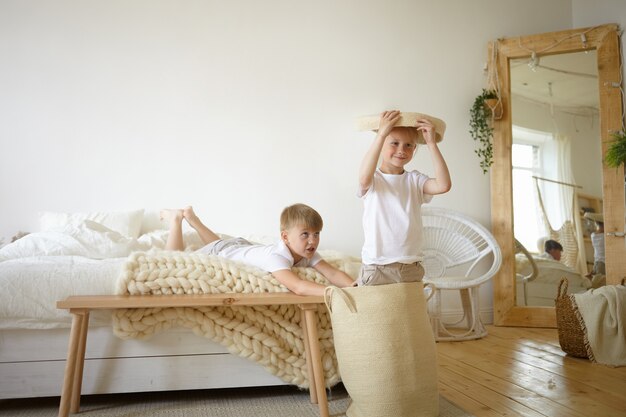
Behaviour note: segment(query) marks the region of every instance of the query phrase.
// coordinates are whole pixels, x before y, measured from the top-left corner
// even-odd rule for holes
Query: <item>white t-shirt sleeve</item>
[[[418,171],[412,171],[411,173],[416,182],[416,185],[422,196],[422,203],[428,203],[433,200],[433,195],[424,193],[423,188],[424,190],[424,186],[425,182],[431,178],[425,174],[421,173]]]

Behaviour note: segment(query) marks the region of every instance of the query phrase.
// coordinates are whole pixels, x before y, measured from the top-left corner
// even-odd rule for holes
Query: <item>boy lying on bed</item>
[[[270,272],[277,280],[291,291],[299,295],[323,295],[325,286],[316,283],[303,280],[291,271],[291,267],[312,267],[322,274],[334,285],[341,287],[353,286],[354,282],[350,276],[327,263],[316,252],[319,242],[323,221],[318,212],[305,204],[295,204],[284,209],[280,217],[281,241],[272,245],[254,244],[242,238],[222,239],[201,222],[190,206],[183,209],[161,210],[161,217],[169,221],[169,233],[166,245],[166,250],[184,250],[182,224],[183,218],[197,232],[205,246],[196,252],[219,256],[229,259],[246,263]]]

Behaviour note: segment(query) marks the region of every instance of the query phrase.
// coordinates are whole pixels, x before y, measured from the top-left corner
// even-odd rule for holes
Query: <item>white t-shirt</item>
[[[543,252],[536,257],[544,259],[552,260],[556,261],[554,257],[549,253],[547,252]]]
[[[372,185],[363,195],[358,195],[364,200],[363,226],[364,232],[364,244],[362,250],[362,260],[364,264],[371,264],[384,265],[396,262],[408,264],[422,260],[422,229],[421,204],[432,201],[432,195],[423,194],[423,186],[430,177],[417,171],[405,172],[401,175],[385,174],[378,169],[374,173]]]
[[[261,245],[259,244],[231,246],[225,248],[219,252],[219,256],[252,265],[269,272],[274,272],[279,270],[290,269],[295,266],[298,267],[313,267],[322,260],[321,256],[316,252],[313,256],[310,261],[306,258],[302,258],[296,265],[289,249],[282,240],[272,245]]]
[[[604,233],[598,233],[592,232],[591,237],[592,244],[594,251],[594,262],[605,262],[605,244]]]

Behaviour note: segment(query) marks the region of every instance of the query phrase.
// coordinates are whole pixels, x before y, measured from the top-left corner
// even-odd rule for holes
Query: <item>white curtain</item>
[[[570,246],[576,245],[569,250],[565,248],[566,263],[583,274],[586,273],[586,261],[584,245],[582,237],[582,226],[578,214],[577,187],[545,181],[539,181],[539,188],[544,205],[545,215],[552,230],[546,230],[548,236],[555,231],[561,231],[567,236],[562,236],[560,240],[562,244]],[[552,139],[545,142],[542,148],[543,172],[542,177],[568,184],[576,184],[571,165],[571,142],[568,136],[557,133],[552,135]]]
[[[552,136],[552,140],[546,141],[542,149],[543,169],[541,177],[569,184],[575,184],[571,168],[571,146],[569,138],[564,135],[557,134]],[[551,226],[555,229],[561,228],[564,222],[572,219],[574,187],[572,187],[545,181],[541,181],[540,185],[547,215]]]

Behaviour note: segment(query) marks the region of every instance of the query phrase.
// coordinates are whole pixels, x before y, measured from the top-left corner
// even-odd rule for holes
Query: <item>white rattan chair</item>
[[[429,313],[436,341],[440,341],[477,339],[485,336],[487,332],[480,318],[479,305],[479,286],[494,276],[501,264],[501,250],[489,231],[476,221],[465,215],[449,209],[435,207],[423,206],[422,211],[424,238],[424,259],[423,264],[425,271],[424,283],[432,284],[435,288],[434,293],[429,301]],[[441,315],[441,293],[445,290],[459,291],[463,308],[463,318],[453,323],[445,323]]]

